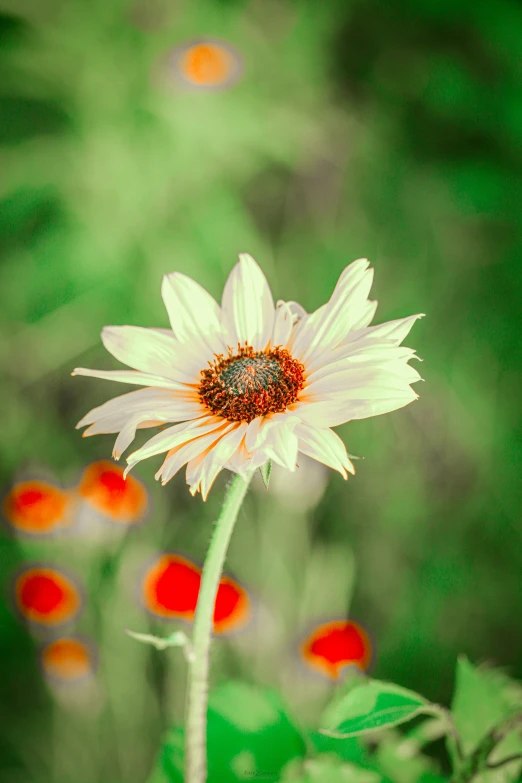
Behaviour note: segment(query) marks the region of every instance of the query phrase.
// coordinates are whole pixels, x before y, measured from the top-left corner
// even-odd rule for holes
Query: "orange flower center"
[[[297,401],[299,392],[304,386],[304,366],[290,356],[288,350],[277,347],[267,351],[256,351],[248,345],[242,346],[238,345],[236,354],[229,347],[227,358],[221,354],[217,355],[213,363],[209,363],[209,369],[202,370],[202,378],[199,389],[199,395],[201,400],[213,414],[222,416],[230,421],[244,421],[249,422],[258,417],[273,412],[284,412],[290,404]]]

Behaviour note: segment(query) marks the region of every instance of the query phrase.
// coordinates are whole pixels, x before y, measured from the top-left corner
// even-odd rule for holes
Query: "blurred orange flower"
[[[46,482],[38,480],[17,483],[12,489],[4,500],[3,508],[5,517],[10,525],[19,532],[30,535],[42,536],[51,534],[68,523],[68,515],[71,504],[71,498],[68,493]]]
[[[352,621],[344,620],[337,620],[324,623],[318,626],[302,643],[300,649],[301,654],[306,663],[332,680],[338,680],[344,668],[351,665],[356,667],[363,671],[367,669],[371,660],[372,650],[370,639],[365,630],[358,624]]]
[[[14,589],[16,606],[21,615],[31,622],[46,626],[58,626],[68,622],[78,615],[82,607],[82,597],[78,587],[71,578],[55,568],[46,566],[28,566],[15,578]]]

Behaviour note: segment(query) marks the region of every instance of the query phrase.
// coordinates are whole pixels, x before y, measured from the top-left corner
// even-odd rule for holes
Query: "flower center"
[[[214,362],[209,362],[209,368],[202,371],[202,378],[199,389],[199,395],[201,400],[213,414],[222,416],[230,421],[251,421],[259,416],[274,412],[283,412],[292,403],[297,401],[299,392],[304,386],[304,366],[290,356],[289,351],[277,347],[268,351],[256,351],[248,345],[242,346],[238,345],[237,353],[228,348],[228,356],[216,355]]]

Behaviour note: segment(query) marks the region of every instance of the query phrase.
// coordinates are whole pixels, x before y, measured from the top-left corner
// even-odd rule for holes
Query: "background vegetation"
[[[374,641],[373,676],[393,680],[447,705],[451,699],[458,653],[505,668],[514,677],[522,677],[520,342],[521,261],[522,7],[514,0],[451,3],[444,0],[333,0],[319,4],[302,0],[171,0],[91,0],[2,0],[0,20],[0,229],[2,476],[4,492],[24,476],[43,475],[69,488],[89,462],[110,457],[111,435],[83,440],[73,427],[85,412],[115,394],[104,381],[69,377],[74,366],[115,368],[98,339],[103,324],[168,325],[159,290],[162,274],[175,270],[190,274],[218,297],[239,252],[248,251],[262,264],[277,298],[296,299],[310,311],[327,299],[341,270],[356,257],[368,256],[376,270],[373,297],[380,301],[377,322],[424,311],[407,341],[424,360],[419,401],[391,415],[347,424],[340,431],[350,453],[363,457],[349,482],[308,466],[292,482],[276,475],[268,494],[259,483],[249,497],[234,536],[227,568],[252,594],[258,611],[248,629],[214,645],[215,683],[239,676],[278,689],[304,723],[314,723],[333,686],[307,672],[297,653],[297,642],[312,624],[347,615],[364,625]],[[30,542],[5,527],[0,538],[1,753],[4,783],[90,781],[137,783],[146,779],[165,727],[182,719],[185,666],[177,651],[161,654],[128,638],[122,629],[165,631],[148,617],[136,599],[136,585],[146,561],[157,551],[179,551],[201,563],[227,478],[221,476],[206,504],[190,497],[181,474],[164,489],[154,483],[150,461],[135,469],[151,496],[148,520],[121,538],[88,535]],[[32,560],[66,564],[86,585],[86,607],[76,629],[96,642],[99,663],[95,692],[57,694],[44,683],[38,667],[39,640],[17,619],[9,593],[16,568]],[[241,71],[237,82],[212,91],[190,89],[164,57],[170,50],[199,37],[223,40],[238,53]]]

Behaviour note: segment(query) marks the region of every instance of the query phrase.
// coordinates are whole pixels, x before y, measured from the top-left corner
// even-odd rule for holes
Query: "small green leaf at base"
[[[439,714],[440,708],[430,703],[417,693],[393,684],[374,680],[370,680],[354,688],[339,701],[327,708],[322,721],[324,727],[319,731],[329,736],[340,738],[352,737],[367,731],[393,727],[410,720],[419,715]]]
[[[266,489],[268,490],[271,472],[272,470],[272,462],[270,459],[259,468],[261,475],[262,479]]]
[[[185,648],[185,654],[190,660],[191,648],[189,639],[185,633],[181,631],[174,632],[167,637],[158,637],[150,634],[138,633],[125,628],[125,632],[132,638],[136,640],[153,646],[158,650],[163,650],[169,647],[181,647]]]

